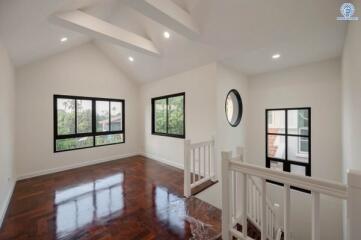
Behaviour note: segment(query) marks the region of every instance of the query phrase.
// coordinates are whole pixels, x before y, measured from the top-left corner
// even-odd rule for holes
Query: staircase
[[[239,152],[238,157],[232,158],[232,152],[222,152],[221,182],[222,186],[222,239],[227,240],[231,239],[244,240],[258,239],[263,240],[290,240],[290,234],[291,186],[309,191],[312,198],[312,212],[310,224],[312,229],[311,240],[321,240],[321,233],[320,229],[321,223],[320,212],[321,194],[343,200],[347,203],[347,228],[348,240],[358,240],[361,235],[361,229],[358,225],[361,221],[361,171],[351,170],[347,173],[347,184],[311,177],[307,177],[257,166],[243,162],[242,148]],[[188,197],[208,188],[218,181],[217,168],[214,149],[215,141],[213,140],[192,144],[190,140],[185,140],[184,147],[184,195]],[[283,213],[283,226],[279,225],[279,218],[267,193],[267,180],[278,182],[284,186]]]
[[[347,207],[347,233],[350,240],[360,240],[361,232],[360,224],[361,218],[361,171],[350,170],[347,175],[348,180],[348,184],[344,184],[340,183],[312,177],[306,177],[290,173],[278,171],[238,161],[232,157],[232,152],[222,152],[222,195],[223,199],[222,204],[222,240],[236,239],[247,240],[251,239],[248,230],[250,229],[249,224],[256,226],[260,231],[260,237],[258,233],[252,237],[260,240],[273,239],[277,240],[281,239],[290,240],[290,217],[291,203],[290,192],[291,186],[310,191],[312,198],[312,212],[310,224],[312,229],[311,234],[311,240],[321,240],[321,220],[320,216],[321,200],[321,195],[325,195],[329,197],[345,200]],[[284,207],[283,224],[282,229],[277,227],[277,223],[273,224],[272,213],[269,208],[269,204],[267,199],[267,180],[271,180],[283,184],[284,188]],[[235,213],[233,204],[242,202],[241,210],[248,214],[242,214],[239,221],[234,220]],[[249,205],[252,204],[259,206],[258,201],[262,202],[259,209],[255,211],[260,211],[260,219],[258,212],[255,219],[249,212]],[[250,197],[253,193],[249,189],[250,184],[257,188],[256,198]],[[242,184],[240,186],[237,178],[241,179]],[[241,194],[235,194],[240,190]]]
[[[184,145],[184,154],[185,158],[184,163],[184,196],[187,197],[193,196],[209,188],[218,182],[217,170],[215,158],[215,142],[213,137],[212,140],[203,142],[193,143],[189,140],[185,140]],[[246,186],[248,194],[247,217],[247,231],[250,239],[261,239],[261,219],[262,197],[261,188],[255,179],[250,176],[247,180]],[[283,232],[278,227],[278,222],[276,219],[276,213],[271,201],[267,198],[266,205],[267,203],[267,238],[270,240],[279,240],[281,236],[277,239],[277,231]],[[234,201],[230,202],[232,210],[232,220],[233,228],[236,230],[242,229],[242,206],[240,206],[239,202]],[[232,192],[233,197],[229,199],[235,199],[239,198],[240,191],[238,191],[238,187],[243,185],[242,180],[237,174],[231,174],[232,180],[235,184],[233,186],[234,188]],[[233,158],[234,161],[243,162],[243,148],[237,148],[237,157]]]
[[[218,182],[216,167],[215,154],[215,143],[214,138],[211,140],[197,143],[193,143],[189,140],[185,140],[184,145],[184,196],[187,197],[193,196],[199,193],[212,186]]]

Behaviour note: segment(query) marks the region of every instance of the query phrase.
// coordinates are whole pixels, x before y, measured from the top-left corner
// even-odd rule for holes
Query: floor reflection
[[[154,196],[153,200],[155,205],[155,212],[157,221],[162,223],[160,224],[180,239],[201,240],[211,240],[219,237],[219,232],[217,232],[217,227],[212,224],[218,223],[220,215],[212,206],[193,197],[186,199],[178,196],[172,193],[165,187],[158,186],[154,188]],[[218,231],[220,231],[219,227]]]
[[[183,172],[157,163],[142,157],[133,157],[131,158],[67,171],[18,182],[2,227],[0,233],[0,240],[27,239],[68,240],[122,239],[127,240],[157,239],[162,240],[204,240],[210,240],[219,235],[221,214],[220,210],[194,197],[188,198],[183,198]]]
[[[175,233],[180,236],[184,236],[185,230],[185,226],[186,212],[184,199],[179,197],[174,194],[169,192],[167,188],[156,186],[155,189],[154,200],[153,200],[156,207],[156,211],[157,219],[171,231]]]
[[[56,219],[56,230],[57,237],[61,238],[72,232],[98,220],[109,217],[115,213],[119,213],[124,207],[123,188],[124,176],[121,172],[98,180],[62,190],[55,193]]]

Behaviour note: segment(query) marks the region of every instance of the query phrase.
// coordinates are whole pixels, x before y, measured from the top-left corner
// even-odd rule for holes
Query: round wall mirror
[[[237,127],[240,122],[242,118],[243,112],[243,105],[241,97],[238,91],[234,89],[230,90],[226,98],[225,107],[225,111],[227,119],[229,123],[232,127]]]

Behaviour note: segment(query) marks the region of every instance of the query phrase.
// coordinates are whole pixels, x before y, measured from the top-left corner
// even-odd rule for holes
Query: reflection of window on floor
[[[165,224],[173,229],[177,231],[177,234],[183,234],[185,225],[184,220],[186,216],[186,212],[184,200],[173,194],[168,192],[168,188],[156,187],[155,190],[155,199],[154,199],[156,206],[156,211],[157,219],[159,219]]]
[[[305,176],[311,176],[311,157],[310,153],[311,147],[311,136],[310,132],[311,126],[311,108],[286,108],[284,109],[266,109],[266,126],[267,124],[266,133],[266,166],[273,169],[298,174]]]
[[[117,174],[110,176],[103,179],[69,188],[61,191],[57,191],[55,195],[55,202],[57,214],[56,219],[58,237],[64,236],[68,233],[84,226],[99,218],[108,217],[120,211],[124,208],[123,193],[123,174]]]

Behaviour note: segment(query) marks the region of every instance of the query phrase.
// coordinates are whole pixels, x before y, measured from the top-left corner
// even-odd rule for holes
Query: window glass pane
[[[270,161],[270,168],[274,170],[283,171],[283,163],[281,162],[274,161]]]
[[[167,103],[166,99],[160,99],[154,101],[154,111],[155,109],[154,118],[155,123],[154,121],[155,132],[160,133],[167,133],[167,128],[166,124],[167,118]]]
[[[288,139],[288,160],[290,160],[307,163],[309,162],[309,151],[308,146],[309,142],[308,137],[297,137],[289,136]]]
[[[272,111],[268,111],[267,117],[268,131],[270,133],[280,133],[284,134],[285,132],[285,111],[283,110],[276,110]]]
[[[288,134],[304,135],[308,136],[309,114],[309,110],[307,109],[302,109],[298,110],[288,110]]]
[[[268,135],[268,157],[281,159],[285,159],[285,136],[272,135]]]
[[[81,138],[76,138],[64,139],[56,140],[56,151],[62,151],[75,149],[88,147],[92,147],[93,145],[93,137],[83,137]]]
[[[96,101],[96,131],[99,132],[105,132],[110,130],[109,127],[109,102],[107,101]]]
[[[95,143],[98,147],[100,145],[104,145],[118,143],[122,143],[123,141],[123,134],[114,134],[110,135],[106,135],[96,136],[95,141]]]
[[[66,99],[60,98],[58,99],[57,100],[57,125],[58,135],[62,135],[75,134],[75,100],[71,99]]]
[[[90,100],[77,100],[77,133],[91,133],[92,131],[92,101]]]
[[[121,131],[122,129],[122,102],[111,102],[111,131]]]
[[[183,135],[184,133],[184,112],[183,96],[179,96],[177,97],[173,97],[168,99],[168,111],[169,109],[168,115],[169,119],[168,124],[168,133],[170,134]]]
[[[291,173],[293,173],[299,175],[306,176],[306,168],[304,166],[292,165],[291,166]]]

